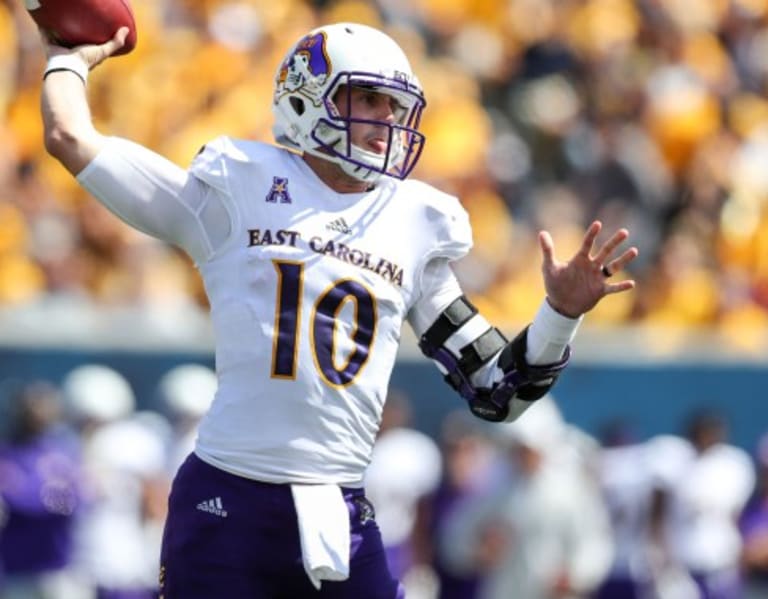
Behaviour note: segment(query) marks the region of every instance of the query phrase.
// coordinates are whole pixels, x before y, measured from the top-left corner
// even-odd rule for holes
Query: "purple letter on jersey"
[[[268,202],[277,203],[278,201],[281,203],[292,203],[287,187],[288,183],[288,179],[275,176],[273,179],[273,183],[271,188],[265,199]]]

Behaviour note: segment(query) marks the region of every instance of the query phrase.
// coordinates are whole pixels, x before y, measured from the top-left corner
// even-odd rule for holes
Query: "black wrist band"
[[[64,67],[57,67],[46,70],[43,76],[43,81],[52,73],[66,71],[70,72],[76,75],[81,80],[84,85],[87,83],[80,73],[73,69]]]

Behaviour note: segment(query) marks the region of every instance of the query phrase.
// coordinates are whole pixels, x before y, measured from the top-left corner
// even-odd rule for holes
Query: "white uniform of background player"
[[[208,410],[215,394],[217,384],[215,372],[207,366],[194,363],[185,363],[172,368],[161,377],[157,389],[159,401],[167,412],[172,429],[169,442],[167,471],[172,476],[194,448],[197,437],[197,430],[200,420]]]
[[[743,538],[738,526],[738,519],[754,490],[755,470],[751,457],[746,451],[728,442],[725,416],[715,411],[702,409],[691,417],[688,427],[688,439],[680,439],[676,472],[670,469],[669,502],[667,525],[668,544],[680,564],[684,566],[702,589],[702,595],[712,599],[739,599],[742,595],[742,564]]]
[[[78,426],[82,439],[83,463],[86,479],[86,498],[76,531],[75,548],[76,560],[93,585],[101,591],[132,593],[137,598],[150,597],[156,578],[156,564],[159,558],[162,523],[148,517],[144,504],[146,486],[165,476],[165,435],[144,414],[135,412],[136,398],[128,381],[116,370],[100,364],[85,364],[72,369],[62,381],[62,389],[70,416]]]
[[[498,432],[509,460],[510,478],[486,496],[472,499],[459,509],[439,540],[441,553],[456,572],[479,572],[483,578],[477,595],[483,599],[573,599],[590,596],[608,573],[614,551],[607,511],[588,467],[586,436],[576,434],[573,426],[565,422],[552,397],[546,394],[519,422],[500,425]]]

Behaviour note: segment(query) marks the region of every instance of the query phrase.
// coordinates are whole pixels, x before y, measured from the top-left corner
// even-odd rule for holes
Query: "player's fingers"
[[[617,258],[606,263],[605,266],[609,273],[614,274],[624,269],[624,267],[638,256],[639,252],[636,247],[631,247],[624,252]]]
[[[120,41],[120,47],[125,44],[125,42],[128,36],[130,31],[128,27],[124,26],[119,28],[115,35],[115,37]]]
[[[588,228],[586,232],[581,247],[577,253],[587,258],[589,257],[591,251],[595,241],[602,227],[602,223],[599,221],[593,221]]]
[[[627,229],[622,228],[612,235],[603,245],[595,256],[594,261],[599,264],[604,264],[609,258],[616,248],[628,238],[629,234]]]
[[[101,45],[100,47],[105,57],[110,56],[124,45],[129,32],[129,27],[121,27],[110,40]]]
[[[544,266],[548,267],[552,265],[554,261],[554,243],[551,236],[548,231],[540,231],[538,237],[539,243],[542,253]]]
[[[634,280],[629,279],[619,282],[610,284],[606,286],[605,291],[606,295],[618,293],[622,292],[627,291],[634,288],[636,284]]]

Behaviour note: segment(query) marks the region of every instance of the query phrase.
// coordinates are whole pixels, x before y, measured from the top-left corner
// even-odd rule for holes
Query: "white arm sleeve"
[[[129,225],[151,236],[181,247],[199,264],[209,259],[231,233],[231,217],[215,191],[198,179],[163,157],[137,144],[124,139],[112,137],[92,162],[87,165],[77,176],[79,183],[112,212]]]
[[[462,291],[447,259],[439,258],[431,261],[425,268],[422,279],[422,291],[419,299],[409,312],[408,319],[417,337],[421,336],[432,324],[451,302],[462,295]],[[541,305],[531,324],[527,338],[526,361],[530,364],[551,364],[561,360],[567,346],[575,336],[582,318],[572,319],[563,316],[550,307],[546,299]],[[490,326],[484,318],[476,319],[454,335],[457,339],[451,340],[457,347],[471,342]],[[502,378],[501,370],[495,366],[499,355],[495,359],[490,361],[482,368],[472,375],[472,383],[481,386],[488,386]]]

